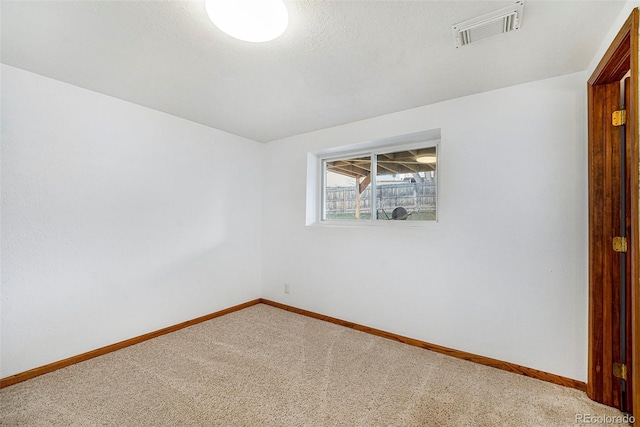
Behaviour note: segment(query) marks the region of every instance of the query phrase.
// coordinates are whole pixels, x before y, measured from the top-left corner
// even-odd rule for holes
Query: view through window
[[[335,159],[324,159],[323,164],[323,220],[426,221],[436,221],[437,185],[437,146],[426,146],[421,148],[406,150],[370,152],[365,155]]]

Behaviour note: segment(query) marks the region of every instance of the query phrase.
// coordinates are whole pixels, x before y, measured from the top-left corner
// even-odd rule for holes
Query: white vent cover
[[[461,22],[452,26],[456,48],[470,44],[500,34],[519,29],[521,25],[524,6],[524,1],[520,0],[513,5],[484,15]]]

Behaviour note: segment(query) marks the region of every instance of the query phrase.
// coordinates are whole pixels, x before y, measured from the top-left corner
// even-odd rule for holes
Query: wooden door
[[[639,276],[638,226],[640,222],[638,203],[638,31],[638,9],[635,9],[621,30],[588,82],[589,157],[589,364],[587,393],[592,399],[628,412],[640,407],[638,388],[638,329],[640,301]],[[622,123],[622,114],[615,111],[625,111],[626,122]]]

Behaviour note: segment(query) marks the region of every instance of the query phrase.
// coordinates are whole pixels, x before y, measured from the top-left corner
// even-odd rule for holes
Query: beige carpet
[[[411,426],[576,426],[576,413],[600,416],[621,416],[620,412],[591,401],[581,392],[442,355],[259,304],[255,306],[0,390],[0,425],[9,426]]]

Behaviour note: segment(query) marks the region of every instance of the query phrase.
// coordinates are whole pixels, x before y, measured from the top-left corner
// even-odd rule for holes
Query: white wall
[[[263,213],[263,296],[269,299],[452,348],[502,360],[585,381],[587,358],[587,164],[585,72],[462,98],[276,141],[267,145]],[[358,228],[305,226],[305,181],[308,152],[348,144],[441,127],[439,224],[432,228]],[[291,294],[283,294],[283,282],[291,284]]]
[[[3,65],[2,70],[2,353],[0,377],[4,377],[257,298],[260,294],[261,176],[263,145],[159,112]]]

